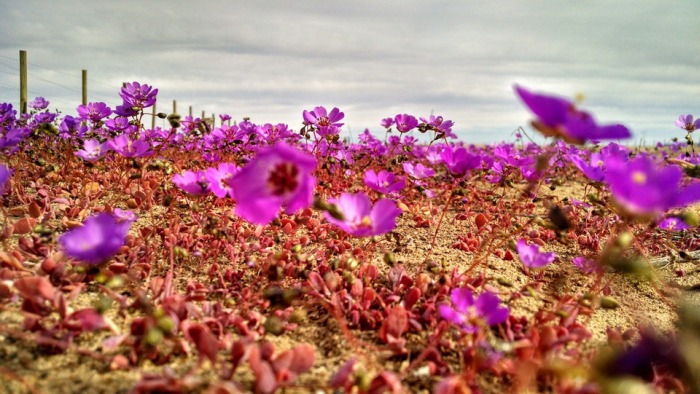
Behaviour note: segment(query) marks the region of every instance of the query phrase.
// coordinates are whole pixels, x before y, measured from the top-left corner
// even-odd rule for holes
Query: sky
[[[700,13],[700,0],[601,0],[547,0],[441,1],[437,0],[333,1],[131,1],[105,2],[0,0],[0,102],[19,103],[19,50],[27,50],[29,100],[42,95],[64,114],[73,115],[81,100],[81,70],[88,69],[88,101],[106,101],[112,108],[122,103],[117,93],[123,82],[137,81],[159,88],[157,111],[172,112],[172,100],[177,100],[179,113],[187,115],[190,105],[195,116],[227,113],[237,120],[249,116],[254,123],[285,123],[296,130],[302,126],[302,112],[316,106],[337,107],[345,113],[344,132],[354,136],[368,128],[376,135],[383,134],[380,119],[404,112],[422,118],[434,114],[455,121],[454,132],[467,143],[513,141],[512,131],[522,126],[530,135],[537,134],[529,125],[530,115],[513,93],[514,83],[536,91],[572,98],[583,94],[580,108],[590,111],[600,123],[623,123],[634,132],[634,143],[683,139],[685,133],[673,124],[680,114],[700,115],[700,35],[696,18]]]

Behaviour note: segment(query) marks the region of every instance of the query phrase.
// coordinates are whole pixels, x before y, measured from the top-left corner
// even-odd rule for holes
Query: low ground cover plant
[[[699,258],[698,215],[694,205],[700,198],[700,159],[693,149],[692,134],[700,122],[684,114],[675,123],[687,139],[641,149],[622,145],[632,132],[622,124],[602,124],[570,100],[515,85],[514,94],[534,115],[531,127],[549,138],[547,145],[534,144],[520,128],[512,142],[478,146],[457,140],[450,119],[399,114],[381,120],[381,133],[365,130],[355,142],[341,138],[343,111],[321,106],[303,111],[300,128],[222,116],[218,127],[209,120],[147,111],[157,100],[158,89],[133,81],[118,92],[123,104],[112,108],[101,102],[78,106],[74,115],[51,112],[49,101],[36,97],[28,114],[20,114],[9,104],[0,104],[0,224],[0,345],[0,381],[15,392],[316,392],[401,393],[557,392],[562,393],[699,392],[700,311],[693,301],[693,259]],[[167,125],[149,130],[150,116],[167,119]]]

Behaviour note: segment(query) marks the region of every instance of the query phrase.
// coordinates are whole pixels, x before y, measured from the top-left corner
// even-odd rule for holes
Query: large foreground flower
[[[287,213],[291,214],[300,209],[308,207],[312,203],[315,178],[311,175],[318,163],[315,158],[283,142],[279,142],[275,145],[263,150],[235,175],[230,181],[236,201],[236,214],[251,222],[258,224],[267,224],[275,218],[280,208],[284,207]]]
[[[628,162],[623,162],[613,157],[604,162],[607,168],[605,179],[616,201],[630,213],[637,215],[660,215],[672,208],[683,207],[700,200],[700,182],[694,182],[682,188],[681,181],[684,172],[679,166],[673,165],[657,166],[650,157],[640,156]]]
[[[59,238],[59,242],[63,247],[65,254],[73,258],[89,264],[99,264],[104,262],[116,254],[121,247],[125,244],[128,231],[132,222],[131,220],[119,220],[112,215],[107,213],[101,213],[85,220],[82,226],[72,229],[65,233]]]
[[[534,93],[516,85],[515,89],[517,94],[526,106],[536,115],[537,119],[532,121],[532,126],[544,135],[559,138],[569,143],[582,144],[588,140],[621,139],[631,137],[631,133],[625,126],[618,124],[599,126],[591,114],[577,109],[572,102],[556,96]]]
[[[392,231],[396,226],[396,218],[402,213],[401,209],[397,207],[397,203],[390,199],[382,199],[378,201],[372,207],[369,197],[362,193],[355,194],[343,193],[339,198],[329,200],[329,203],[334,204],[338,210],[342,215],[342,219],[335,218],[327,212],[323,212],[328,221],[336,225],[349,234],[358,237],[364,237],[384,234]]]
[[[481,294],[475,299],[471,290],[467,288],[456,288],[451,291],[450,295],[453,306],[443,304],[438,306],[438,310],[443,319],[447,320],[457,325],[464,331],[469,333],[473,333],[477,331],[479,326],[485,323],[490,326],[496,325],[506,321],[509,315],[509,311],[507,307],[501,306],[499,298],[494,294],[488,291]]]

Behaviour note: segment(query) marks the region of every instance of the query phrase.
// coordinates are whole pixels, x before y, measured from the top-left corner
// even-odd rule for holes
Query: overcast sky
[[[46,1],[0,1],[0,102],[19,103],[18,50],[28,50],[30,99],[41,94],[65,114],[73,114],[80,101],[80,70],[88,69],[89,101],[105,101],[113,107],[121,103],[117,93],[123,81],[139,81],[159,88],[158,110],[170,112],[174,98],[182,115],[192,106],[195,115],[228,113],[236,120],[248,115],[255,123],[286,123],[298,130],[302,111],[320,105],[339,108],[346,114],[344,129],[356,134],[366,128],[381,134],[380,119],[402,112],[424,117],[432,113],[456,121],[454,129],[463,140],[478,143],[507,140],[518,126],[528,127],[529,114],[514,96],[512,86],[516,83],[535,90],[571,97],[579,93],[586,95],[582,107],[591,111],[601,123],[622,122],[632,129],[637,139],[664,140],[685,135],[672,124],[682,114],[700,115],[700,1],[603,0],[403,1],[126,1],[110,2]]]

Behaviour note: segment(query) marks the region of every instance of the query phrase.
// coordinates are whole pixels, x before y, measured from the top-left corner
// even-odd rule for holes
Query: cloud
[[[29,50],[30,73],[55,83],[30,78],[30,89],[48,98],[68,113],[77,105],[80,69],[89,69],[91,97],[112,100],[110,105],[117,105],[120,82],[137,80],[160,88],[160,106],[168,109],[175,98],[185,109],[192,105],[195,112],[229,113],[235,117],[250,116],[259,122],[277,121],[299,126],[302,110],[318,105],[339,106],[346,114],[346,125],[357,131],[369,127],[376,131],[381,118],[405,111],[423,117],[432,111],[456,122],[456,129],[470,136],[478,130],[489,130],[484,136],[508,136],[517,126],[526,125],[530,116],[513,95],[511,86],[516,82],[537,90],[569,96],[585,93],[584,107],[593,111],[601,121],[622,121],[640,134],[667,136],[665,127],[681,113],[693,113],[692,105],[700,101],[696,65],[700,63],[700,44],[688,38],[692,30],[687,17],[700,11],[700,3],[686,0],[683,7],[651,2],[590,0],[564,3],[541,0],[472,3],[435,0],[408,4],[400,0],[343,2],[216,1],[195,3],[185,1],[155,2],[129,1],[97,3],[85,8],[80,1],[16,3],[0,16],[0,64],[0,87],[0,101],[16,101],[17,77],[11,67],[19,49]]]

